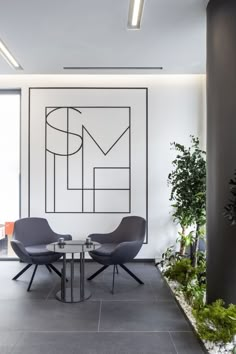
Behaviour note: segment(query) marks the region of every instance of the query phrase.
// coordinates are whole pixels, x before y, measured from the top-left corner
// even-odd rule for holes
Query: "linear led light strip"
[[[0,40],[0,53],[2,56],[7,62],[10,66],[17,70],[22,70],[22,67],[20,65],[13,56],[10,52],[6,46],[3,42],[4,41]]]
[[[130,0],[129,12],[128,19],[128,28],[131,29],[139,29],[140,27],[143,10],[144,4],[144,0]]]

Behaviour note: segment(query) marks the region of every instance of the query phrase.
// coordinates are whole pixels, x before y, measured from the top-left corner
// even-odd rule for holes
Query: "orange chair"
[[[5,235],[11,235],[13,234],[14,226],[14,222],[5,222]]]

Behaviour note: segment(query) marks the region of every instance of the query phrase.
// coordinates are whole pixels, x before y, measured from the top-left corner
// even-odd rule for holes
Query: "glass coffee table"
[[[47,249],[50,251],[63,254],[63,262],[61,282],[61,290],[56,294],[56,298],[60,301],[67,303],[72,303],[79,302],[83,301],[87,299],[91,296],[91,292],[85,289],[85,277],[84,273],[85,253],[96,249],[100,247],[100,244],[96,242],[92,242],[88,240],[75,240],[69,241],[59,240],[59,242],[52,243],[47,245]],[[74,254],[80,253],[80,288],[74,288]],[[71,281],[70,288],[66,287],[67,276],[66,274],[67,254],[71,254],[70,265],[70,279]]]

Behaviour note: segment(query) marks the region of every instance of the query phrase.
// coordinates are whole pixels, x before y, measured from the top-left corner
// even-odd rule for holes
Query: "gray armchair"
[[[112,294],[114,291],[115,269],[118,274],[118,265],[123,269],[140,284],[144,283],[123,264],[133,260],[138,253],[142,246],[144,240],[146,227],[146,221],[142,217],[134,216],[130,216],[122,219],[120,225],[113,232],[106,234],[95,234],[89,235],[92,241],[102,244],[102,246],[96,250],[90,252],[90,255],[94,260],[103,265],[100,269],[88,278],[88,280],[91,280],[106,269],[108,266],[113,265],[113,271]]]
[[[57,275],[61,277],[61,273],[51,264],[58,260],[62,256],[61,254],[52,252],[47,250],[46,246],[50,243],[57,242],[60,237],[62,237],[66,240],[70,240],[72,239],[71,235],[63,235],[55,233],[50,227],[47,220],[43,218],[31,217],[33,218],[25,218],[17,220],[14,225],[13,238],[11,242],[11,245],[14,251],[21,261],[28,263],[26,267],[17,274],[12,280],[17,280],[23,273],[33,265],[35,265],[29,285],[27,291],[30,291],[31,286],[37,269],[38,265],[45,265],[49,272],[54,271]]]

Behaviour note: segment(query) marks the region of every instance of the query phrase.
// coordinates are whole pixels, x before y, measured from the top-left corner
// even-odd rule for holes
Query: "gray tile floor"
[[[127,266],[144,281],[146,285],[139,285],[121,269],[116,277],[115,294],[111,294],[112,269],[108,269],[86,285],[92,291],[92,297],[83,303],[65,304],[56,300],[55,295],[61,286],[58,276],[49,273],[45,267],[39,267],[32,287],[32,291],[28,293],[26,289],[33,269],[28,270],[17,282],[10,279],[25,265],[18,262],[0,262],[0,354],[142,354],[200,354],[204,352],[189,325],[155,267],[150,263],[132,263]],[[88,261],[85,266],[87,276],[98,269],[99,265]],[[79,264],[76,262],[76,273],[79,274]],[[57,268],[61,268],[61,263],[56,263]],[[76,284],[80,280],[76,278]]]

